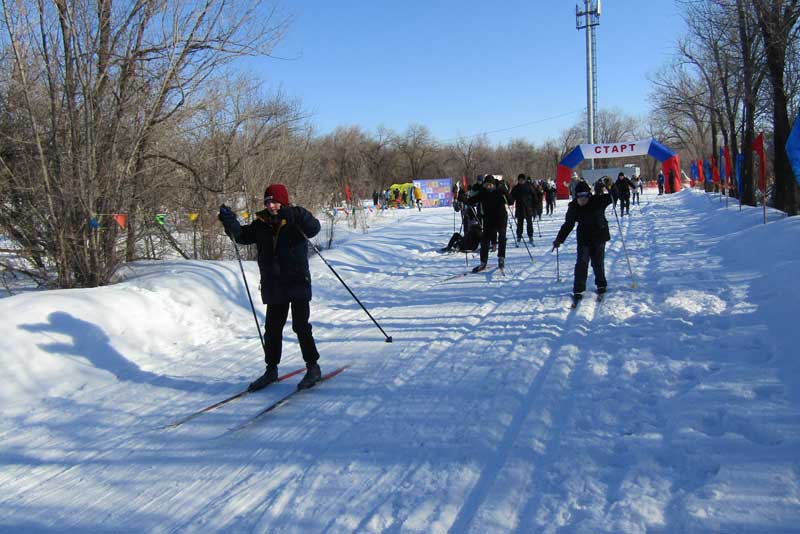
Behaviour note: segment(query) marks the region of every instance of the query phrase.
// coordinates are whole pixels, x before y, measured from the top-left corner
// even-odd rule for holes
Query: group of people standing
[[[385,209],[391,205],[398,207],[416,207],[421,212],[423,195],[421,190],[417,185],[412,185],[402,191],[398,188],[392,189],[388,189],[384,191],[373,191],[372,198],[373,202],[373,206]]]
[[[631,196],[637,205],[644,185],[639,177],[627,178],[624,173],[620,173],[613,183],[609,177],[596,181],[593,195],[591,185],[574,175],[569,187],[573,199],[568,205],[565,220],[552,244],[552,249],[557,251],[577,224],[577,257],[574,271],[573,298],[576,302],[581,299],[585,291],[590,263],[594,273],[597,294],[603,294],[608,289],[604,266],[605,245],[611,238],[605,211],[608,205],[620,203],[620,213],[629,215]],[[479,273],[487,268],[490,245],[496,238],[497,245],[498,267],[502,269],[505,265],[506,233],[509,206],[515,206],[517,239],[521,241],[524,228],[531,243],[533,243],[533,218],[542,214],[535,208],[546,196],[546,189],[520,173],[514,186],[510,191],[504,182],[491,175],[480,176],[469,192],[461,191],[455,205],[467,208],[477,205],[483,224],[483,230],[480,241],[480,263],[471,270]],[[555,185],[553,185],[553,204],[555,204]]]
[[[554,181],[542,180],[535,180],[523,174],[519,174],[515,185],[509,190],[504,180],[491,175],[479,175],[474,184],[465,190],[454,186],[455,201],[454,210],[462,212],[462,225],[464,237],[459,250],[474,250],[467,246],[469,227],[474,227],[474,215],[481,222],[480,241],[480,264],[473,269],[474,273],[487,269],[489,250],[497,250],[499,268],[504,268],[507,238],[506,231],[508,224],[509,207],[514,207],[513,217],[516,223],[516,238],[519,243],[523,237],[523,231],[527,230],[528,239],[533,245],[533,222],[537,217],[541,219],[543,212],[554,214],[556,195],[556,187]],[[452,240],[444,250],[449,251],[454,249]]]

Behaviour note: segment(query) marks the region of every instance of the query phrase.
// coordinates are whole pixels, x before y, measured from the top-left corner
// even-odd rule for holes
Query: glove
[[[559,248],[561,243],[560,243],[556,240],[554,240],[552,244],[552,247],[551,252]]]
[[[218,219],[226,226],[230,225],[236,222],[236,216],[234,212],[230,208],[223,204],[220,208]]]

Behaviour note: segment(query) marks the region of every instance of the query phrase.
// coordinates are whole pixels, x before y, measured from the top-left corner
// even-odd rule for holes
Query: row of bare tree
[[[718,154],[721,145],[729,146],[734,156],[741,152],[743,156],[742,201],[752,205],[757,201],[752,146],[757,130],[765,131],[771,151],[768,168],[774,180],[774,206],[793,215],[798,214],[798,189],[784,148],[794,118],[800,110],[800,47],[798,43],[800,0],[680,0],[687,32],[678,39],[675,57],[653,79],[653,125],[667,144],[682,151],[685,159],[699,159]]]
[[[346,124],[325,135],[317,135],[299,103],[281,92],[269,92],[257,81],[237,73],[235,62],[244,56],[269,56],[291,23],[290,17],[266,5],[265,0],[15,0],[0,0],[0,233],[7,241],[0,246],[0,268],[19,270],[46,287],[91,287],[108,283],[123,262],[155,254],[154,239],[166,240],[188,257],[221,258],[229,251],[215,217],[222,202],[252,213],[260,209],[263,189],[270,182],[285,182],[295,203],[314,208],[342,202],[345,184],[361,197],[410,178],[467,177],[489,172],[513,177],[522,172],[537,178],[554,177],[559,159],[585,138],[582,119],[556,139],[537,146],[521,139],[493,146],[484,134],[440,143],[424,125],[412,124],[403,133],[381,128],[374,133]],[[775,110],[765,92],[773,69],[766,61],[769,41],[753,16],[751,0],[745,12],[748,47],[722,46],[720,55],[746,49],[752,60],[748,69],[738,69],[735,57],[720,56],[726,78],[717,71],[702,73],[713,65],[697,30],[682,43],[681,56],[656,79],[655,100],[657,112],[647,124],[618,110],[600,110],[596,123],[599,140],[612,142],[652,136],[700,157],[716,147],[718,131],[731,146],[744,129],[746,143],[756,125],[769,125],[766,112]],[[724,38],[740,42],[738,2],[706,1],[687,3],[687,16],[700,7],[730,15]],[[784,109],[797,100],[795,75],[783,77]],[[657,163],[643,157],[639,162],[645,176],[655,176]],[[797,65],[796,47],[785,46],[784,67]],[[125,229],[108,222],[115,212],[127,214]],[[165,227],[153,220],[156,213],[173,213]],[[783,15],[796,18],[788,0],[781,2]],[[174,214],[201,213],[194,223]],[[776,184],[783,164],[775,157]],[[781,34],[794,44],[794,21],[791,32]],[[93,218],[107,221],[98,228],[90,224]],[[192,236],[191,250],[184,246],[186,236]],[[785,131],[774,127],[775,142]],[[14,263],[1,253],[13,250]]]

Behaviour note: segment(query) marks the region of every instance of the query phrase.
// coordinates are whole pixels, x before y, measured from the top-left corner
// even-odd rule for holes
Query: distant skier
[[[557,191],[555,182],[551,180],[546,181],[547,186],[545,191],[546,201],[546,213],[549,215],[553,215],[556,202]]]
[[[253,223],[241,226],[232,210],[224,205],[220,207],[219,220],[223,223],[226,234],[240,244],[255,244],[257,248],[258,264],[261,276],[261,297],[266,306],[266,372],[248,386],[249,391],[256,391],[277,380],[282,350],[282,334],[290,307],[292,312],[292,329],[297,335],[303,359],[306,364],[307,372],[298,385],[299,390],[309,388],[321,379],[321,371],[318,364],[319,356],[312,333],[312,327],[309,321],[312,294],[306,238],[315,236],[320,230],[320,222],[308,211],[302,207],[290,205],[287,188],[281,184],[270,184],[264,193],[264,210],[258,212]]]
[[[623,172],[620,172],[616,181],[613,186],[614,194],[613,196],[620,200],[620,216],[630,215],[630,204],[631,190],[634,187],[632,182],[627,178]]]
[[[659,172],[657,179],[658,193],[658,195],[662,195],[664,194],[664,190],[665,178],[663,174],[663,172]]]
[[[523,236],[523,228],[526,223],[529,242],[533,243],[533,225],[532,218],[534,210],[534,194],[532,184],[527,182],[524,174],[519,174],[517,184],[510,190],[511,205],[515,205],[516,231],[516,235],[517,241],[521,241]]]
[[[591,196],[590,187],[583,181],[576,186],[576,200],[569,202],[564,224],[553,242],[553,250],[560,248],[577,222],[577,258],[574,271],[573,298],[575,302],[581,299],[585,290],[589,263],[591,262],[598,294],[606,293],[607,285],[604,269],[604,261],[605,243],[611,239],[607,221],[605,217],[605,209],[613,202],[610,193],[603,193],[604,187],[601,181],[595,185],[595,195]]]
[[[632,194],[631,203],[636,205],[640,205],[640,193],[642,185],[642,181],[640,177],[634,175],[631,180],[633,187],[631,194]]]
[[[496,237],[498,241],[498,267],[502,269],[504,265],[506,246],[506,234],[508,219],[506,207],[510,200],[505,184],[499,184],[491,174],[483,179],[482,189],[474,196],[468,199],[467,203],[471,205],[479,204],[483,212],[483,233],[481,238],[480,259],[480,264],[474,268],[472,272],[479,272],[486,269],[488,260],[489,248],[492,237]]]

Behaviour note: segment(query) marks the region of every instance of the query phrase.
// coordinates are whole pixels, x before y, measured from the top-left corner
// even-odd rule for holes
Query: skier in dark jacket
[[[615,191],[615,195],[614,196],[620,200],[620,215],[623,216],[626,214],[630,215],[630,204],[631,190],[634,186],[630,179],[625,176],[623,172],[620,172],[616,181],[613,187]]]
[[[480,204],[483,214],[483,233],[481,238],[480,263],[472,272],[479,272],[486,269],[488,258],[490,242],[494,236],[498,241],[498,266],[501,270],[504,266],[506,243],[506,232],[508,221],[506,207],[510,200],[505,184],[499,184],[491,174],[484,178],[481,192],[466,201],[470,205]]]
[[[524,174],[519,174],[518,178],[518,182],[511,190],[510,194],[511,200],[511,204],[515,206],[516,230],[517,241],[521,241],[523,234],[523,224],[527,223],[527,233],[529,242],[533,243],[533,224],[532,219],[534,208],[534,194],[532,186],[530,182],[526,182],[526,178]]]
[[[611,195],[603,192],[604,188],[601,183],[596,184],[595,189],[596,194],[592,197],[588,183],[582,182],[576,185],[576,200],[569,202],[564,224],[553,242],[553,250],[560,248],[577,222],[577,259],[574,271],[573,298],[576,302],[581,298],[585,290],[589,263],[591,262],[595,278],[595,283],[599,294],[605,293],[607,286],[607,282],[604,271],[604,261],[605,243],[610,240],[608,223],[605,217],[605,210],[612,202]]]
[[[318,362],[319,356],[312,333],[312,327],[309,321],[312,294],[306,238],[314,237],[320,230],[320,223],[310,212],[301,207],[290,205],[287,188],[281,184],[272,184],[265,190],[264,203],[266,208],[256,214],[256,221],[247,225],[240,225],[234,213],[225,205],[220,208],[219,219],[223,223],[226,234],[240,244],[249,245],[255,243],[261,279],[261,297],[266,306],[266,372],[249,385],[249,391],[258,390],[277,380],[282,350],[282,334],[290,307],[292,312],[292,329],[296,333],[307,371],[297,388],[302,389],[311,387],[322,378]]]

